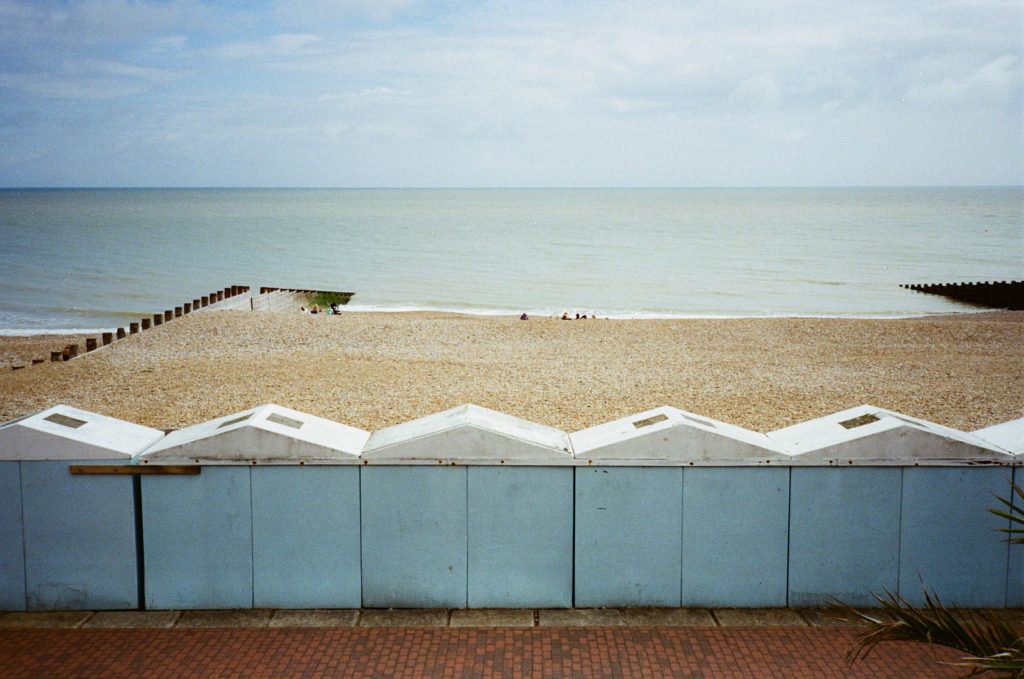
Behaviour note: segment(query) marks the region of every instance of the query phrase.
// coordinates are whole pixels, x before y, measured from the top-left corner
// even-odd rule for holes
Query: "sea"
[[[0,189],[0,335],[108,330],[230,285],[288,287],[355,292],[347,310],[376,311],[440,310],[473,314],[554,316],[565,312],[621,318],[758,317],[784,316],[884,318],[979,311],[977,307],[901,288],[899,284],[1024,279],[1024,187],[940,188],[441,189]]]

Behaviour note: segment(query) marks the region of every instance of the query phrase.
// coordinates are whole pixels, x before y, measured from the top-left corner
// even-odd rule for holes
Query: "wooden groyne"
[[[97,337],[89,337],[85,339],[84,352],[79,344],[69,344],[58,350],[51,351],[49,361],[57,363],[70,360],[151,328],[180,318],[202,309],[249,292],[251,287],[242,285],[232,285],[196,298],[169,309],[144,317],[137,322],[130,322],[127,328],[120,327],[110,332],[103,332]],[[38,365],[47,361],[43,358],[33,358],[30,363],[12,363],[11,370],[17,370],[32,365]]]
[[[971,282],[928,284],[901,284],[900,287],[924,293],[939,295],[967,303],[990,308],[1017,310],[1024,310],[1024,281],[987,281],[983,282]]]
[[[260,294],[265,294],[275,292],[281,292],[300,293],[313,296],[318,295],[327,295],[338,299],[337,303],[343,305],[347,304],[355,293],[354,292],[321,290],[272,287],[261,286],[260,289]]]
[[[259,287],[260,295],[255,297],[250,294],[251,287],[243,285],[232,285],[184,302],[178,306],[158,312],[110,332],[103,332],[97,337],[86,337],[84,348],[78,344],[68,344],[61,349],[50,352],[49,362],[61,362],[71,360],[128,337],[200,311],[211,310],[241,310],[264,311],[282,310],[305,303],[305,297],[312,298],[319,295],[327,296],[335,304],[346,305],[355,293],[351,292],[275,287]],[[28,362],[16,362],[11,364],[11,369],[16,370],[46,362],[45,358],[35,358]],[[266,303],[256,304],[261,298],[265,298]]]

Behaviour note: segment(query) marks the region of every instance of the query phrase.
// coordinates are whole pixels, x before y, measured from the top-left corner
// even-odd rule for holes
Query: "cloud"
[[[120,61],[104,59],[86,59],[82,60],[64,60],[59,67],[50,71],[28,72],[0,72],[0,88],[7,88],[47,98],[74,99],[108,99],[139,94],[148,90],[153,85],[170,83],[181,79],[184,75],[183,71],[142,66]]]
[[[761,109],[777,107],[781,100],[781,88],[772,73],[761,73],[743,80],[731,94],[729,98],[731,103],[740,107]]]
[[[797,0],[618,3],[609,0],[447,2],[287,0],[242,10],[199,0],[96,0],[32,3],[0,0],[0,94],[18,108],[81,121],[78,128],[100,139],[133,139],[151,156],[180,158],[184,148],[210,164],[206,182],[235,164],[279,178],[281,169],[299,167],[309,183],[360,183],[359,176],[403,183],[696,183],[740,181],[755,184],[758,168],[773,168],[769,181],[785,181],[786,153],[795,148],[830,182],[854,172],[843,161],[864,154],[864,139],[885,139],[883,151],[928,163],[959,140],[985,134],[977,148],[994,148],[1005,157],[992,167],[1022,166],[1020,147],[992,142],[1006,130],[1020,132],[1010,104],[1020,100],[1019,6],[1003,2],[865,2],[821,5]],[[806,181],[808,171],[792,157],[791,181]],[[37,144],[53,143],[41,124]],[[104,100],[102,106],[75,106],[86,99]],[[115,122],[110,109],[129,112]]]
[[[315,25],[334,24],[350,17],[365,17],[376,23],[383,23],[422,3],[418,0],[279,0],[275,4],[275,13],[283,22],[294,25]]]
[[[967,103],[1004,103],[1012,100],[1019,106],[1021,102],[1021,61],[1019,55],[1005,54],[983,65],[971,72],[947,77],[938,82],[912,87],[908,93],[908,99],[926,102],[960,105]]]
[[[317,47],[321,40],[319,36],[307,34],[277,34],[258,42],[238,42],[226,44],[209,50],[210,55],[225,59],[251,59],[286,58],[313,55],[318,53]]]

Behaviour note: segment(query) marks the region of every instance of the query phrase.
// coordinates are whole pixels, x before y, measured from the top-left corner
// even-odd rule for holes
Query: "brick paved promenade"
[[[599,627],[469,628],[422,627],[266,628],[224,629],[70,629],[0,630],[0,674],[6,678],[166,678],[393,677],[477,678],[492,677],[608,677],[839,678],[958,677],[964,669],[940,665],[940,660],[955,661],[957,653],[916,644],[883,644],[865,660],[848,667],[843,659],[855,639],[856,629],[822,627],[708,628]]]

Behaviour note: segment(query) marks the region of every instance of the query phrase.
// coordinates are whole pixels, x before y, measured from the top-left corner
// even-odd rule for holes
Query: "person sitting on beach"
[[[331,314],[333,314],[337,315],[338,313],[338,307],[337,303],[332,302],[330,305],[330,310]]]
[[[520,317],[520,320],[524,321],[529,320],[528,314],[525,312],[523,312]]]
[[[561,316],[561,320],[570,320],[570,319],[567,312],[563,312],[563,315]]]
[[[312,314],[319,314],[320,312],[319,307],[315,304],[311,307],[310,312]]]

